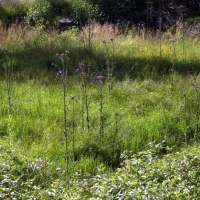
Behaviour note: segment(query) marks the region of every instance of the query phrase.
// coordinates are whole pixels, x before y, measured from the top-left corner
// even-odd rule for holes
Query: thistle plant
[[[196,137],[198,135],[199,131],[199,113],[200,115],[199,110],[200,106],[199,105],[199,94],[200,90],[199,86],[198,86],[195,84],[196,83],[196,76],[195,78],[194,76],[193,81],[194,79],[195,83],[194,83],[190,84],[195,88],[196,96],[196,100],[195,98],[196,104],[196,110],[195,108],[196,114]]]
[[[103,124],[104,126],[103,113],[103,90],[104,84],[103,79],[105,79],[105,77],[103,76],[96,76],[96,83],[97,83],[99,87],[100,97],[100,122],[99,133],[100,139],[103,137],[104,133],[104,128]]]
[[[114,61],[114,38],[110,38],[110,40],[112,44],[112,56],[111,61],[112,59],[111,64],[111,68],[110,66],[110,62],[107,60],[105,64],[107,67],[107,81],[110,83],[108,84],[109,94],[110,94],[112,90],[113,85],[113,81],[112,79],[113,75],[114,65],[115,64]],[[105,48],[106,54],[108,50],[107,47],[106,42],[104,39],[103,42],[105,44]]]
[[[118,130],[118,121],[117,116],[118,118],[118,113],[115,113],[115,136],[117,136]]]
[[[82,127],[83,133],[85,129],[85,125],[84,123],[85,119],[84,115],[86,109],[86,113],[87,129],[89,133],[90,126],[89,107],[90,102],[91,98],[88,93],[88,88],[91,81],[90,79],[93,74],[93,72],[90,76],[90,65],[87,65],[87,72],[88,70],[87,74],[84,69],[84,65],[83,63],[79,63],[79,69],[76,69],[76,73],[80,72],[79,75],[81,77],[80,86],[81,91],[82,95]]]
[[[6,82],[7,95],[8,99],[8,114],[11,114],[12,110],[11,98],[12,82],[12,76],[11,76],[13,69],[12,60],[11,63],[7,62],[7,64],[3,64],[4,70],[5,68]],[[7,56],[7,52],[5,50],[4,54],[7,58],[7,60],[9,60]],[[3,59],[0,60],[2,63],[3,61]]]
[[[61,54],[57,53],[56,56],[58,56],[60,58],[62,65],[62,66],[57,73],[57,77],[60,78],[63,91],[63,103],[64,119],[64,132],[65,142],[65,146],[66,150],[65,151],[66,156],[65,157],[67,164],[67,172],[68,174],[69,164],[69,160],[68,143],[68,139],[67,122],[67,114],[66,97],[66,86],[67,70],[67,66],[65,65],[64,58],[69,52],[70,51],[66,51],[65,55],[64,53]],[[54,66],[58,67],[56,64],[52,63],[52,65],[56,65]],[[71,59],[67,58],[67,62],[68,61]]]
[[[74,124],[75,120],[75,105],[74,101],[75,95],[74,95],[71,97],[73,110],[72,119],[72,128],[73,142],[73,157],[75,161],[75,152],[74,154],[75,150],[75,122]]]
[[[187,118],[186,114],[187,114],[187,93],[184,93],[181,95],[184,99],[184,105],[186,113],[185,116],[184,114],[185,118],[185,126],[188,127]],[[185,138],[185,142],[187,146],[188,144],[187,140],[188,142],[187,135],[187,128],[185,128],[184,132]]]

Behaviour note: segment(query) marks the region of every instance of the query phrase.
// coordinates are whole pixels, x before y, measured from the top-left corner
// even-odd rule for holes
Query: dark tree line
[[[190,18],[194,18],[200,16],[200,0],[91,0],[90,3],[98,5],[100,10],[107,16],[107,20],[114,23],[124,23],[137,24],[141,23],[148,27],[154,27],[158,26],[158,19],[162,18],[162,21],[164,28],[174,25],[179,18],[184,20]]]
[[[88,17],[94,18],[101,23],[108,21],[117,24],[121,26],[129,26],[141,24],[146,27],[155,29],[159,28],[159,22],[162,18],[162,29],[167,29],[165,28],[175,25],[177,20],[188,20],[196,23],[200,22],[200,0],[99,0],[71,1],[61,1],[47,0],[43,0],[35,3],[32,7],[28,7],[23,4],[13,4],[13,9],[6,9],[1,2],[0,5],[0,20],[3,26],[7,27],[14,22],[25,23],[30,22],[29,25],[40,24],[47,25],[47,24],[51,25],[50,22],[54,20],[57,16],[72,19],[78,26],[82,26],[88,22]],[[90,2],[91,6],[90,14],[88,14],[88,10],[89,10],[85,4],[88,5],[88,1]],[[41,19],[43,20],[41,23]]]

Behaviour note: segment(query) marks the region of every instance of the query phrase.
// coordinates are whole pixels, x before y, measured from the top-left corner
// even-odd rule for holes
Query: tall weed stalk
[[[65,145],[65,158],[67,165],[67,174],[69,171],[69,158],[68,143],[68,139],[67,122],[67,112],[66,97],[66,93],[67,85],[66,87],[67,71],[67,66],[65,65],[64,58],[69,52],[70,51],[66,51],[66,54],[61,54],[57,53],[56,56],[58,56],[61,60],[62,64],[62,68],[59,68],[60,71],[57,72],[57,76],[58,78],[60,77],[62,87],[63,91],[63,104],[64,120],[64,129]],[[52,63],[52,65],[58,66],[56,64]],[[67,58],[67,61],[69,61],[69,58]]]

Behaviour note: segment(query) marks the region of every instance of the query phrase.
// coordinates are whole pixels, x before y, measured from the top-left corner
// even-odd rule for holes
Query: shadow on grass
[[[85,68],[89,63],[91,66],[91,72],[95,72],[102,75],[106,76],[107,72],[107,66],[104,64],[107,60],[107,55],[102,51],[97,51],[93,48],[89,49],[85,47],[79,47],[70,45],[70,48],[56,47],[47,48],[39,47],[30,47],[25,50],[19,50],[11,52],[4,54],[4,50],[0,52],[0,59],[4,59],[1,63],[0,70],[1,77],[5,74],[5,70],[2,66],[12,60],[12,65],[13,71],[19,74],[23,72],[29,74],[29,78],[40,77],[42,73],[44,78],[45,75],[55,74],[56,76],[57,71],[62,69],[62,65],[61,61],[57,55],[56,57],[56,53],[60,54],[65,52],[66,50],[70,52],[64,59],[67,66],[68,71],[68,75],[75,75],[75,70],[79,67],[79,63],[84,63]],[[200,60],[178,61],[175,60],[174,63],[169,59],[157,57],[151,57],[150,59],[146,57],[136,57],[133,55],[127,55],[127,58],[120,55],[115,55],[114,63],[114,69],[113,76],[117,80],[123,80],[126,76],[132,79],[137,78],[142,79],[146,78],[150,78],[154,80],[159,80],[161,76],[170,74],[172,69],[179,74],[186,75],[191,74],[195,74],[200,72]],[[69,62],[67,62],[67,57],[71,58]],[[56,62],[57,67],[51,64]]]

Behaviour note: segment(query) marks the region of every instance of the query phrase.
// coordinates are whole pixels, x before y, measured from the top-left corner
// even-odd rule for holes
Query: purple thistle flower
[[[106,43],[105,39],[104,41],[103,39],[103,43]]]
[[[156,19],[159,21],[157,22],[161,23],[162,22],[162,18],[161,17]]]
[[[79,70],[80,69],[76,69],[76,74]]]
[[[175,40],[171,40],[172,44],[173,43],[177,42]]]
[[[194,77],[193,78],[196,82],[196,77]]]
[[[186,97],[187,93],[185,93],[180,96]]]
[[[57,53],[56,56],[59,56],[59,53]]]
[[[83,63],[79,63],[79,67],[81,68],[84,64]]]
[[[63,57],[64,55],[64,53],[59,56]]]
[[[2,59],[0,61],[1,62],[4,60]]]
[[[57,74],[58,76],[62,75],[62,71],[58,71]]]
[[[4,54],[7,54],[6,50],[5,52],[4,50]]]
[[[80,76],[86,76],[86,73],[82,72],[81,74],[80,72]]]
[[[66,51],[66,53],[69,53],[69,51]]]
[[[71,58],[67,58],[68,62],[70,59]]]
[[[105,79],[105,77],[103,76],[96,76],[96,79]]]
[[[106,62],[105,65],[108,65],[110,63]]]
[[[51,64],[54,65],[54,63]]]
[[[110,38],[110,42],[111,40],[113,43],[114,38]]]
[[[92,66],[91,65],[87,65],[88,68]]]
[[[74,94],[71,98],[73,101],[75,96],[75,95]]]

